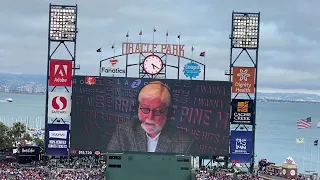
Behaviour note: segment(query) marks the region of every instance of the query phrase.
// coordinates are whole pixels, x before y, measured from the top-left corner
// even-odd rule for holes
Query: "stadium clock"
[[[146,57],[143,62],[143,66],[144,72],[145,70],[148,74],[153,75],[158,74],[163,68],[163,62],[161,58],[155,55],[150,55]]]

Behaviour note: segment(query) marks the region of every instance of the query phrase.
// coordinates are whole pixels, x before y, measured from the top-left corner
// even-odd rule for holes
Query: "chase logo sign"
[[[190,61],[192,62],[187,63],[184,67],[183,69],[184,75],[188,78],[192,79],[197,77],[201,73],[201,69],[200,67],[197,63]]]

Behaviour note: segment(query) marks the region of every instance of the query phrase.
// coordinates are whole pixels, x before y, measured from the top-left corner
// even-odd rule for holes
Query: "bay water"
[[[292,157],[298,165],[299,171],[310,170],[317,171],[318,166],[320,165],[319,156],[320,146],[314,146],[313,143],[316,140],[320,140],[320,128],[316,127],[317,122],[320,121],[320,104],[294,103],[277,103],[257,102],[256,137],[256,144],[255,148],[256,152],[256,161],[262,158],[265,158],[272,162],[281,165],[289,155]],[[0,121],[4,122],[7,126],[17,121],[26,122],[26,118],[30,127],[44,127],[45,103],[45,95],[14,94],[0,93],[0,100],[4,100],[6,98],[12,98],[14,102],[10,103],[0,101]],[[297,129],[297,120],[307,117],[312,117],[312,128],[302,129]],[[296,144],[296,138],[305,138],[305,144]]]

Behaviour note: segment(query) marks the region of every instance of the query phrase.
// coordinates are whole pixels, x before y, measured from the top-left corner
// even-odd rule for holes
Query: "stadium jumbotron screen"
[[[71,131],[71,149],[76,150],[110,152],[150,152],[199,155],[209,154],[223,156],[227,156],[229,152],[229,139],[230,129],[229,120],[231,89],[231,83],[224,81],[175,80],[171,79],[162,80],[115,77],[97,77],[75,76],[73,78],[72,96]]]

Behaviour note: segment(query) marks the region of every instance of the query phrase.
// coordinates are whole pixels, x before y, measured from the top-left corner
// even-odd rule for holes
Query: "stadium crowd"
[[[27,166],[15,163],[16,162],[0,162],[0,180],[53,180],[51,179],[60,180],[106,180],[104,173],[104,166],[101,166],[100,161],[94,157],[88,156],[90,157],[74,157],[71,159],[53,159],[49,160],[45,163],[42,162],[38,163],[34,163]],[[200,170],[197,170],[195,176],[196,180],[260,180],[263,178],[259,178],[256,174],[253,178],[250,174],[244,173],[234,173],[231,169],[215,168],[202,167]],[[263,174],[270,174],[264,169],[260,169],[256,173]],[[312,178],[304,176],[299,176],[298,180],[308,180]],[[272,174],[276,176],[278,174]]]
[[[51,179],[60,180],[105,180],[103,169],[95,159],[90,157],[83,157],[81,158],[75,158],[71,160],[57,160],[53,159],[48,161],[47,163],[31,164],[28,166],[23,166],[13,162],[0,162],[0,180],[39,180],[37,179],[46,180],[53,180]]]
[[[196,176],[196,180],[263,180],[263,178],[259,178],[258,174],[262,174],[266,175],[269,179],[274,179],[270,177],[273,176],[281,177],[280,176],[280,174],[271,174],[266,171],[260,169],[258,172],[257,170],[254,176],[253,176],[247,173],[233,173],[231,169],[227,169],[217,168],[211,169],[204,167],[202,167],[199,171],[195,171],[197,172],[195,176]],[[294,180],[320,180],[320,177],[318,177],[318,178],[305,175],[299,175],[297,179]]]
[[[196,180],[237,180],[235,179],[242,180],[252,180],[252,179],[251,175],[247,174],[248,173],[237,174],[230,172],[230,169],[219,169],[219,168],[211,170],[205,167],[202,167],[200,171],[197,171],[196,178]],[[252,178],[255,180],[259,180],[260,179],[256,177]]]

